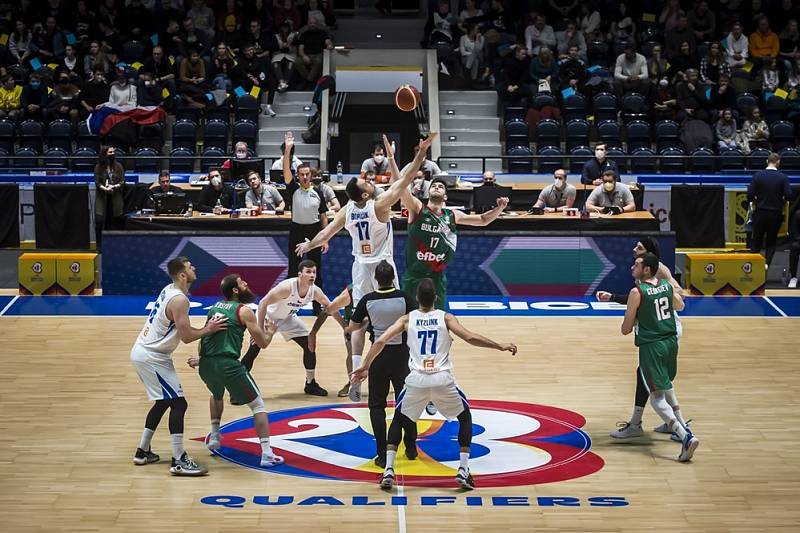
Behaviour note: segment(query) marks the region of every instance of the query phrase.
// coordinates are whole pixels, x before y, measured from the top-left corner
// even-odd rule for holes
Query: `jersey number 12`
[[[656,315],[659,321],[668,319],[672,316],[669,310],[669,299],[666,297],[662,297],[654,300],[654,304],[656,309]]]

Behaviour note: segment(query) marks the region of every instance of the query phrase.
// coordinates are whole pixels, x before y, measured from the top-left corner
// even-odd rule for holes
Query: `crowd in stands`
[[[541,118],[561,120],[565,104],[575,100],[585,101],[585,118],[599,115],[593,107],[597,94],[611,95],[622,114],[652,125],[667,119],[686,127],[689,120],[712,135],[715,151],[737,149],[746,155],[756,148],[770,148],[772,123],[787,122],[793,127],[794,147],[800,127],[800,37],[797,0],[644,0],[636,3],[617,0],[539,0],[517,1],[495,0],[432,0],[422,46],[437,49],[441,77],[457,86],[496,90],[506,105],[524,106],[532,138]]]
[[[31,119],[46,125],[61,118],[70,122],[74,132],[90,113],[110,103],[120,106],[161,106],[172,115],[182,109],[194,110],[199,119],[211,108],[233,110],[240,95],[251,94],[262,104],[264,114],[275,115],[271,105],[276,92],[311,88],[321,74],[323,49],[332,47],[330,30],[337,26],[330,0],[24,0],[0,3],[0,117],[18,124]]]

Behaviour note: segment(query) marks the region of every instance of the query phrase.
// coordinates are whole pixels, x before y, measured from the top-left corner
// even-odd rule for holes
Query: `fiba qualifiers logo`
[[[742,271],[746,274],[751,274],[752,272],[752,263],[750,262],[746,262],[742,264]]]
[[[80,272],[80,263],[78,262],[72,262],[70,266],[70,271],[76,274]]]
[[[37,261],[33,263],[31,267],[34,273],[38,274],[42,274],[43,268],[42,263]]]
[[[713,263],[707,263],[705,267],[705,272],[709,275],[713,275],[715,272],[715,264]]]
[[[580,429],[586,420],[577,413],[549,406],[504,401],[470,400],[473,422],[473,441],[469,468],[479,487],[503,487],[540,484],[577,478],[597,472],[605,464],[600,457],[590,452],[591,438]],[[270,413],[270,445],[287,460],[285,464],[266,470],[272,473],[321,479],[375,483],[382,470],[372,462],[376,451],[367,407],[364,403],[307,407]],[[457,440],[458,422],[448,421],[438,414],[432,417],[424,413],[418,424],[418,458],[412,462],[406,459],[401,445],[396,464],[399,483],[408,486],[451,487],[459,461]],[[250,468],[260,469],[260,443],[249,416],[221,427],[222,447],[215,454],[228,461]],[[387,417],[391,418],[394,410],[387,408]]]

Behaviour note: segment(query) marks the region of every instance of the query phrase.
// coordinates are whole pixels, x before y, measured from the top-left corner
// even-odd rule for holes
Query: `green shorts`
[[[668,339],[654,342],[639,346],[639,364],[645,383],[650,391],[672,389],[672,383],[677,373],[677,364],[678,344],[676,336]]]
[[[434,283],[437,296],[435,306],[438,309],[447,311],[447,280],[444,272],[440,273],[433,273],[428,276]],[[412,299],[416,300],[416,295],[417,287],[424,277],[420,277],[411,275],[406,272],[403,277],[402,284],[402,290],[408,294]]]
[[[229,391],[232,405],[244,405],[250,403],[260,395],[260,391],[249,373],[239,360],[230,357],[220,356],[200,357],[199,372],[200,376],[213,396],[215,400],[223,400],[225,389]]]

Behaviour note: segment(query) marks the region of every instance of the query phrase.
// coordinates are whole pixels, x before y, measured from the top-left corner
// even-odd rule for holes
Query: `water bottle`
[[[343,166],[341,161],[337,161],[337,183],[342,185],[343,181]]]
[[[190,201],[187,206],[187,208],[186,217],[187,217],[191,218],[193,215],[193,205],[191,201]]]
[[[218,215],[222,213],[223,207],[221,203],[220,198],[218,198],[215,205],[214,210],[214,214]]]

